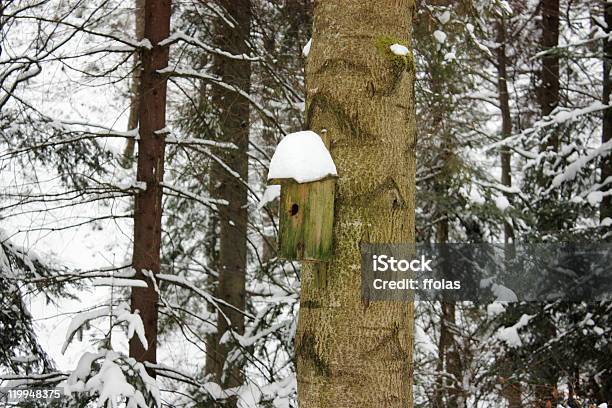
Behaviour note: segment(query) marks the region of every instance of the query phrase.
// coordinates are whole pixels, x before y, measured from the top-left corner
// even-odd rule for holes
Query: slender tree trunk
[[[456,305],[454,301],[450,300],[444,300],[439,304],[441,305],[440,328],[440,335],[438,347],[438,363],[436,369],[437,372],[451,375],[453,379],[449,381],[446,380],[446,375],[438,375],[437,387],[434,398],[436,408],[457,408],[465,406],[465,401],[462,390],[462,369],[460,356],[458,348],[457,340],[455,336],[456,318]],[[446,402],[442,396],[447,395]]]
[[[214,87],[212,99],[218,115],[220,138],[225,142],[230,142],[236,145],[238,149],[227,149],[219,153],[219,158],[239,176],[231,174],[221,165],[217,163],[213,164],[211,170],[212,192],[213,196],[227,201],[228,205],[220,206],[218,215],[220,231],[217,296],[240,310],[246,310],[245,287],[247,256],[247,223],[248,219],[247,200],[248,164],[249,122],[249,102],[237,93],[222,87]],[[217,322],[217,334],[214,350],[209,351],[209,363],[214,365],[207,371],[214,372],[216,381],[226,387],[236,387],[243,383],[242,365],[240,361],[228,361],[228,355],[234,344],[231,340],[221,344],[220,339],[229,329],[238,334],[244,334],[244,315],[231,307],[222,307]],[[218,47],[233,54],[249,54],[248,42],[252,16],[251,0],[220,0],[219,5],[224,8],[227,16],[236,23],[232,28],[220,18],[214,22],[215,42]],[[234,85],[246,92],[250,90],[251,67],[248,61],[231,59],[216,54],[213,59],[213,72],[227,83]]]
[[[542,67],[540,75],[540,85],[538,91],[539,102],[542,116],[547,116],[558,106],[560,97],[559,90],[559,55],[555,52],[545,54],[542,58]],[[541,361],[532,371],[536,382],[535,393],[538,407],[556,406],[557,371],[552,362]],[[542,19],[541,25],[542,29],[541,46],[544,51],[557,47],[559,36],[559,0],[541,0],[540,7]],[[542,211],[540,211],[539,228],[541,232],[555,232],[562,227],[560,216],[554,212],[555,204],[549,200],[542,203]],[[544,344],[555,335],[556,331],[552,318],[545,313],[543,305],[539,305],[539,312],[541,318],[538,325],[538,342]],[[541,146],[542,151],[551,148],[555,153],[559,148],[559,129],[554,129],[545,142]]]
[[[501,45],[497,49],[498,92],[502,122],[502,138],[505,139],[512,135],[512,123],[507,82],[507,70],[508,62],[506,54],[506,29],[504,19],[500,18],[497,24],[497,43]],[[511,164],[511,153],[509,148],[504,146],[501,153],[501,181],[502,185],[512,187]],[[507,248],[510,243],[514,241],[514,232],[512,224],[506,221],[504,224],[504,238]],[[508,201],[512,198],[508,196]]]
[[[508,77],[507,68],[509,64],[506,52],[506,45],[507,41],[506,28],[504,17],[501,17],[497,22],[497,43],[500,44],[497,50],[498,92],[502,123],[502,138],[505,139],[512,135],[512,122],[507,81]],[[515,381],[511,380],[515,366],[514,361],[515,350],[511,349],[507,349],[503,351],[507,354],[505,360],[501,365],[501,395],[506,399],[509,408],[522,408],[522,393],[520,381]],[[512,186],[511,157],[510,149],[504,146],[501,152],[501,184],[510,187]],[[505,220],[504,225],[505,257],[508,264],[515,256],[514,245],[514,230],[512,225]],[[508,200],[511,200],[511,196],[507,195]]]
[[[612,41],[604,38],[603,81],[603,88],[602,103],[609,104],[611,99],[610,96],[612,92],[612,81],[610,77],[610,73],[612,66]],[[612,140],[612,109],[606,109],[603,115],[602,138],[602,143],[606,143]],[[601,160],[601,183],[612,183],[612,155],[608,155]],[[600,204],[600,219],[612,218],[612,195],[604,196]],[[605,32],[610,33],[612,30],[612,4],[603,1],[604,17],[607,27]],[[612,189],[612,184],[607,184],[605,189]]]
[[[612,86],[612,79],[609,77],[612,69],[612,40],[604,39],[604,59],[603,88],[602,103],[609,104],[611,100]],[[609,367],[604,369],[607,374],[603,374],[604,382],[601,392],[601,402],[608,401],[608,406],[612,406],[612,368]],[[612,140],[612,109],[604,110],[602,132],[602,143],[606,143]],[[612,155],[608,155],[602,159],[601,166],[601,183],[607,182],[612,183]],[[603,199],[600,204],[600,220],[607,218],[612,218],[612,196],[608,195],[603,197]],[[606,24],[606,33],[612,32],[612,4],[604,1],[603,6],[604,19]],[[607,231],[608,235],[608,241],[612,240],[611,232],[612,228],[608,227]],[[605,189],[610,191],[612,184],[607,184]]]
[[[512,135],[512,122],[507,81],[508,77],[507,69],[509,62],[506,53],[506,45],[507,41],[506,28],[504,17],[501,17],[497,22],[497,43],[500,44],[497,50],[498,94],[502,121],[502,138],[505,139]],[[506,399],[509,408],[522,408],[522,393],[520,381],[512,380],[513,372],[515,365],[515,351],[510,348],[503,350],[506,355],[505,361],[501,365],[501,396]],[[504,146],[501,152],[501,182],[504,186],[512,187],[511,158],[510,149]],[[514,232],[513,225],[506,221],[504,221],[505,259],[508,264],[515,257],[514,244]],[[508,200],[511,200],[511,196],[507,195]]]
[[[446,302],[442,302],[441,305],[440,328],[440,336],[438,342],[438,359],[436,367],[437,376],[436,381],[436,385],[433,398],[434,402],[434,408],[445,408],[444,396],[446,392],[446,376],[442,374],[445,372],[446,352],[449,341],[449,333],[447,329],[447,321],[449,317],[447,311]],[[445,244],[448,239],[448,220],[444,219],[436,224],[436,243],[441,244]],[[436,214],[436,218],[440,216],[440,214]],[[453,312],[453,319],[455,317]]]
[[[299,404],[301,408],[323,407],[327,408],[412,407],[413,304],[400,302],[366,302],[361,299],[360,243],[413,242],[415,233],[415,142],[414,69],[412,58],[408,63],[388,52],[387,40],[410,46],[414,5],[413,0],[386,0],[368,1],[326,0],[315,3],[312,45],[306,64],[307,100],[307,127],[320,134],[325,128],[331,140],[331,152],[339,173],[335,208],[333,260],[326,264],[305,264],[302,273],[300,311],[296,336],[296,350]],[[326,276],[326,280],[315,279],[315,275]]]
[[[168,67],[169,47],[159,47],[158,43],[168,37],[170,24],[171,0],[145,0],[145,36],[153,45],[152,49],[142,51],[142,72],[140,93],[139,128],[139,153],[137,171],[137,181],[146,183],[146,189],[138,192],[136,196],[134,218],[134,244],[132,264],[136,271],[136,278],[146,280],[150,286],[146,288],[133,288],[131,296],[132,310],[138,310],[144,324],[148,346],[146,350],[135,335],[129,344],[130,356],[141,362],[156,363],[158,304],[158,295],[150,280],[146,278],[145,273],[159,273],[160,267],[162,200],[162,184],[164,171],[165,136],[162,132],[165,128],[166,98],[166,79],[155,71]]]
[[[523,408],[522,397],[521,384],[518,382],[511,382],[503,385],[503,395],[506,400],[508,404],[508,408]]]
[[[135,53],[133,64],[132,82],[130,90],[131,94],[130,108],[128,120],[128,131],[138,128],[138,122],[140,99],[139,93],[140,89],[141,64],[140,53]],[[145,0],[135,0],[135,34],[138,41],[144,39],[144,18]],[[128,139],[124,151],[121,165],[125,168],[131,167],[133,160],[135,144],[135,139]]]
[[[540,74],[540,85],[538,90],[539,102],[542,116],[547,116],[559,105],[559,55],[555,52],[551,52],[542,57],[542,66]],[[541,45],[544,51],[549,50],[558,46],[559,34],[559,0],[541,0],[542,32]],[[558,132],[553,132],[547,140],[542,146],[544,150],[551,146],[555,152],[559,147],[559,141]]]
[[[456,143],[452,127],[448,125],[447,119],[452,113],[453,107],[449,102],[446,86],[448,82],[448,72],[443,49],[431,54],[429,65],[431,79],[430,84],[432,93],[436,96],[436,101],[432,104],[433,112],[432,123],[434,127],[434,133],[440,140],[440,144],[437,161],[442,165],[439,175],[434,180],[434,192],[438,198],[434,218],[439,220],[435,226],[435,244],[446,245],[449,241],[449,215],[452,211],[449,201],[453,194],[451,190],[452,181],[456,171],[451,163],[456,163],[455,153]],[[462,406],[462,379],[463,375],[456,334],[456,301],[443,292],[440,307],[440,335],[438,345],[438,360],[436,370],[438,374],[434,391],[434,403],[436,408],[457,408]],[[448,260],[448,249],[444,245],[440,249],[443,259]],[[432,36],[432,29],[429,22],[425,21],[426,30],[424,35]],[[436,2],[436,5],[449,7],[453,3],[448,1]],[[444,276],[450,276],[451,271],[445,263],[444,268]]]
[[[463,373],[456,335],[456,307],[455,300],[451,299],[445,294],[443,294],[441,303],[440,328],[440,336],[438,346],[438,361],[436,371],[439,373],[434,398],[435,408],[457,408],[465,406],[465,401],[463,397],[462,384]],[[436,244],[447,244],[449,239],[449,223],[446,217],[436,225]],[[446,248],[441,247],[442,259],[448,260],[449,256]],[[446,263],[444,276],[451,276],[451,271]],[[450,375],[453,379],[449,380],[446,374]]]
[[[219,239],[219,219],[217,214],[211,214],[207,226],[208,240],[207,238],[206,258],[211,269],[216,271],[220,271],[219,264],[218,237]],[[209,380],[214,381],[218,380],[219,363],[218,348],[218,332],[213,332],[206,335],[205,340],[206,344],[205,373],[209,376]],[[207,277],[207,289],[217,298],[217,291],[218,277],[210,273]],[[214,305],[207,304],[207,310],[213,314],[218,312]],[[210,179],[209,188],[210,193],[215,190],[212,188],[214,180]]]

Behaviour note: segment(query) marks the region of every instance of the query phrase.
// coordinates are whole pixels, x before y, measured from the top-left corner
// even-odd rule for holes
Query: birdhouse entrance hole
[[[295,216],[298,213],[299,209],[299,205],[297,204],[293,204],[291,207],[290,212],[291,216]]]

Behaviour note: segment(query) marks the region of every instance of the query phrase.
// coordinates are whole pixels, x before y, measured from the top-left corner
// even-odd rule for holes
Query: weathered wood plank
[[[291,182],[282,184],[280,202],[280,257],[290,260],[315,261],[327,261],[331,259],[333,248],[332,240],[335,187],[335,178],[321,181],[300,184]]]

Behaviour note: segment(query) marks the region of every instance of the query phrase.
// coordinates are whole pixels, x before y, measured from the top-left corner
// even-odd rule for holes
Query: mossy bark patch
[[[387,60],[391,63],[396,71],[401,72],[405,70],[414,70],[414,58],[411,50],[407,55],[398,55],[392,52],[391,46],[395,44],[403,45],[401,40],[400,39],[387,36],[381,36],[376,39],[375,44],[378,51],[384,55]],[[408,48],[408,46],[404,45]]]

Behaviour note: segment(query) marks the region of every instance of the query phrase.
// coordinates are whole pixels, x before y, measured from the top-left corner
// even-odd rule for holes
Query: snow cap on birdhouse
[[[280,245],[279,256],[284,259],[317,262],[330,261],[332,254],[332,245],[335,187],[337,175],[336,167],[326,144],[318,134],[312,131],[302,131],[287,135],[279,143],[271,160],[268,176],[268,185],[280,184],[279,241]]]
[[[337,172],[336,167],[328,150],[325,144],[319,135],[312,131],[301,131],[286,135],[280,142],[277,147],[270,162],[268,177],[269,184],[279,184],[284,180],[293,180],[298,183],[306,183],[321,180],[330,177],[337,177]]]

